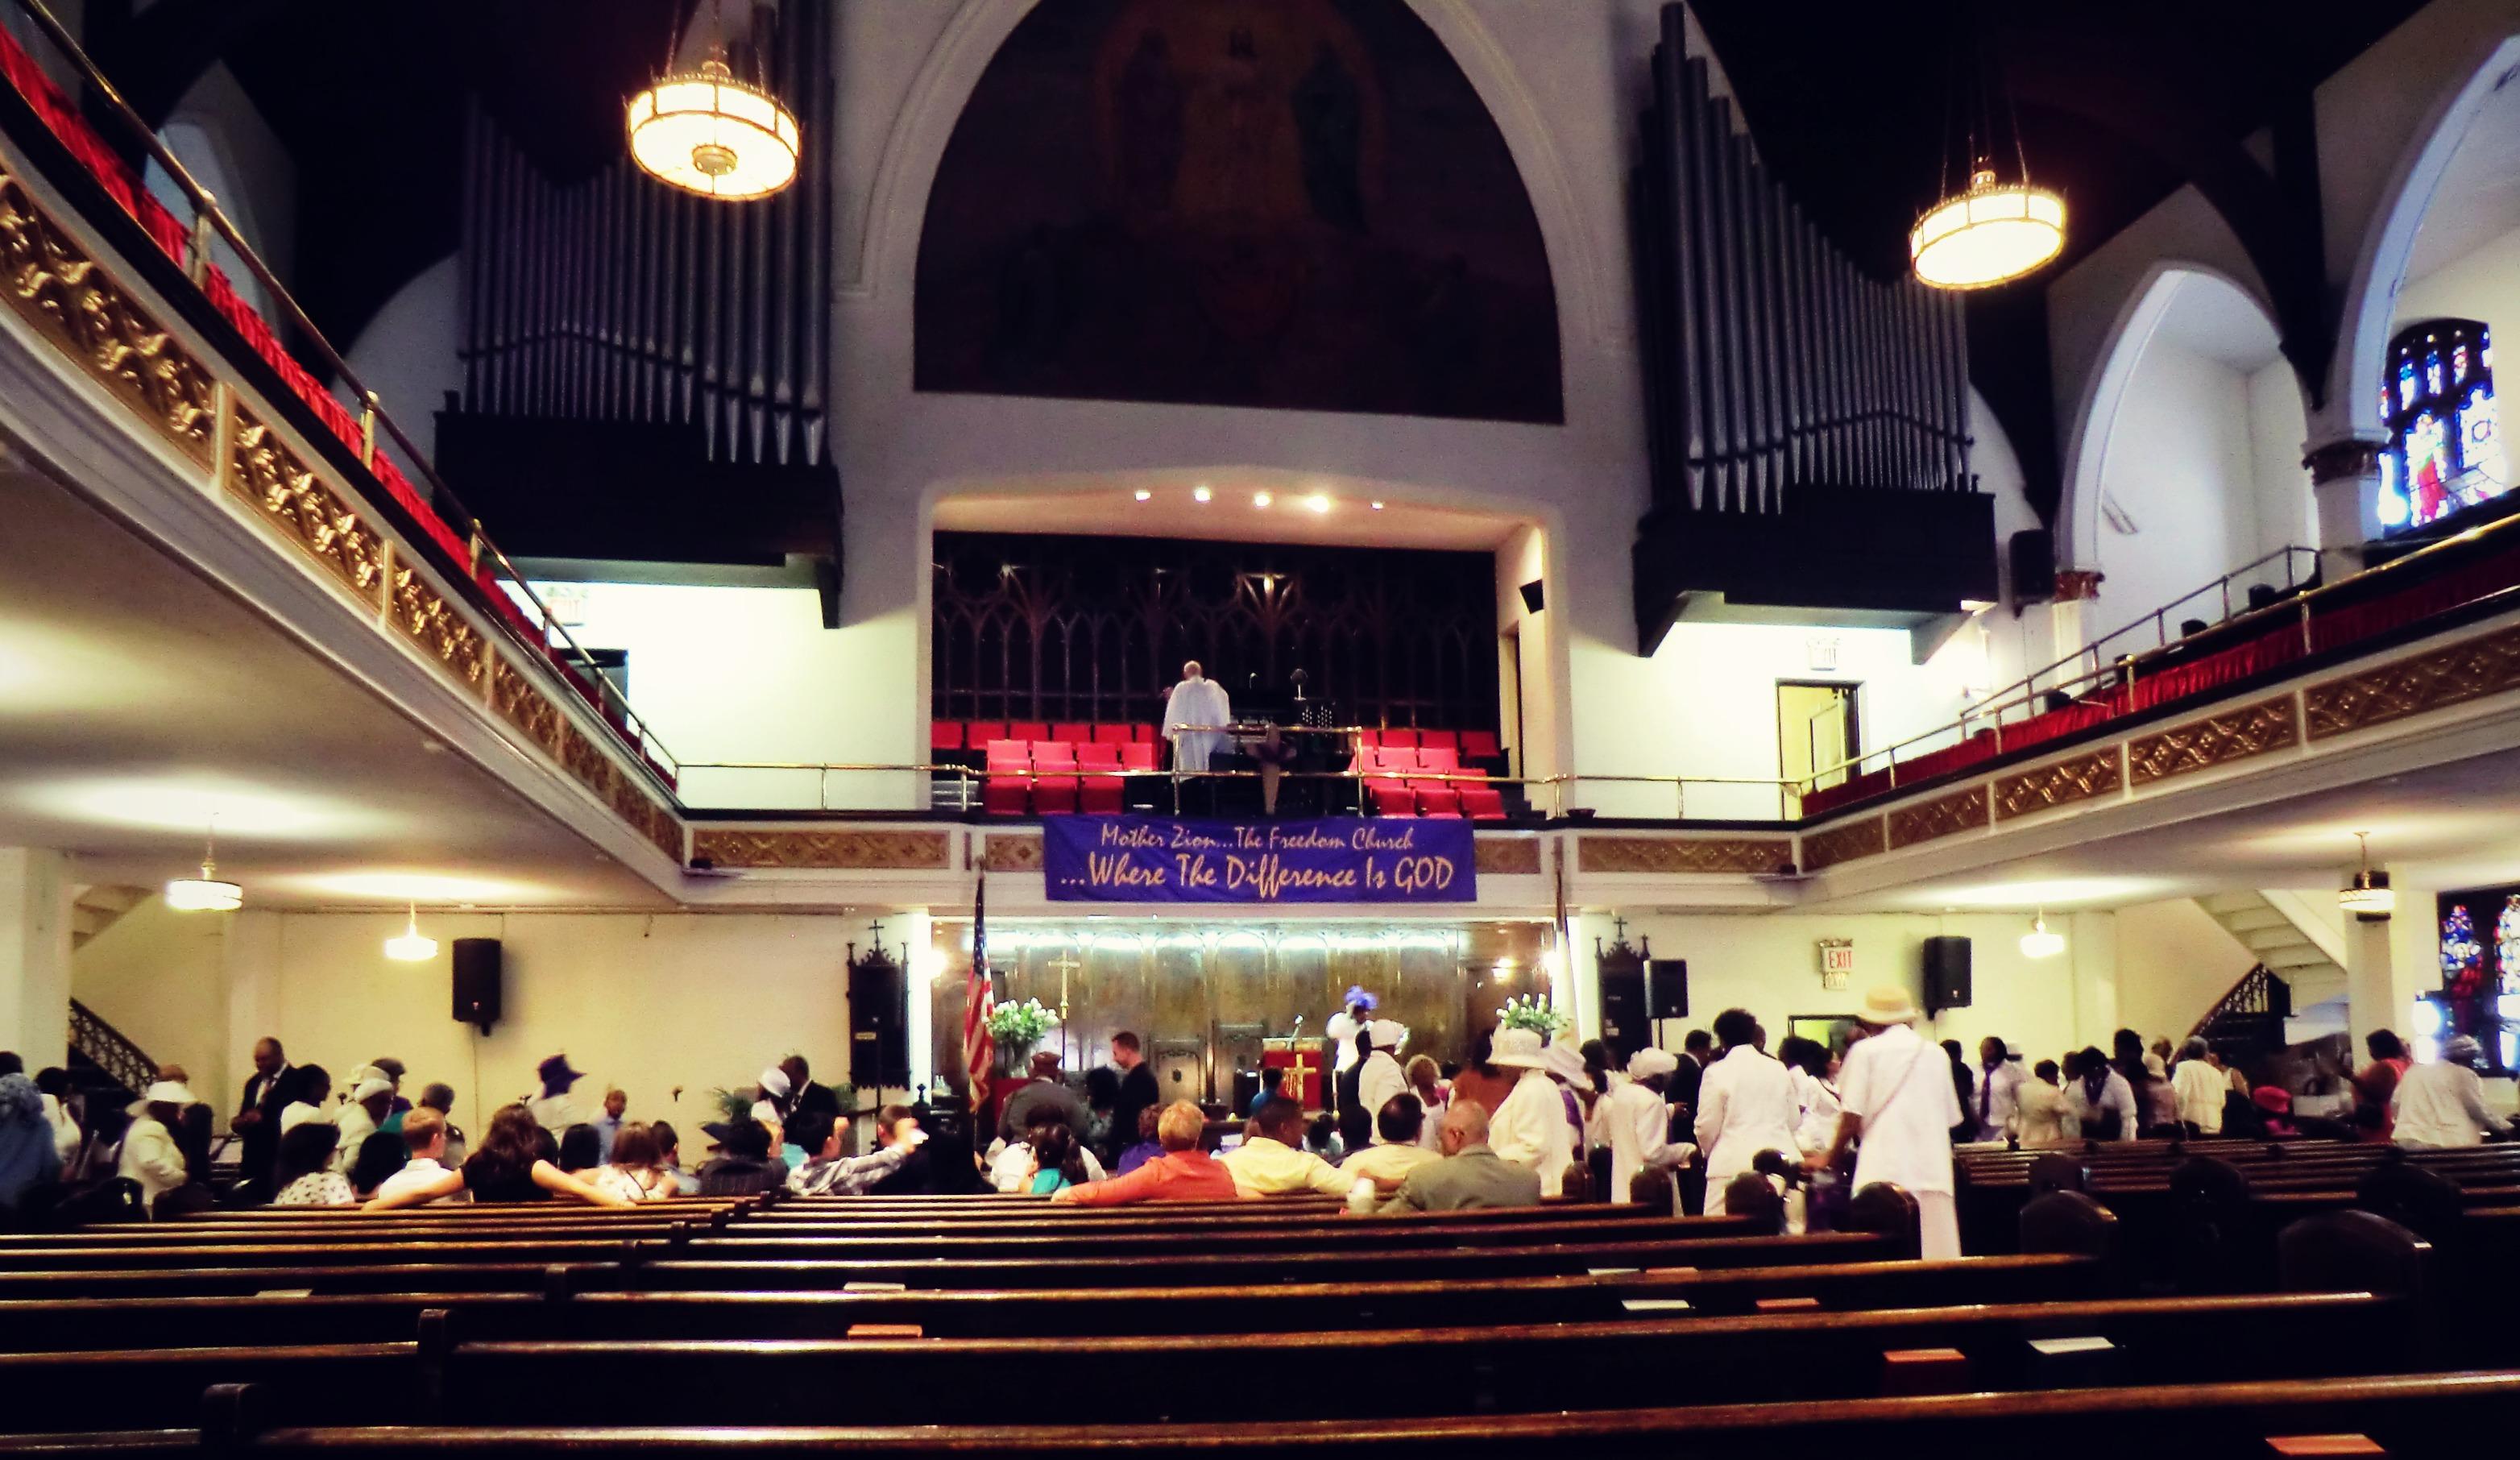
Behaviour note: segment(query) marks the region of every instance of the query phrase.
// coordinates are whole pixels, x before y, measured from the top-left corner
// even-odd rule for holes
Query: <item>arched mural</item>
[[[1561,423],[1563,410],[1555,303],[1541,229],[1503,137],[1466,77],[1404,0],[1044,0],[1009,36],[973,90],[943,156],[927,203],[917,267],[915,387],[926,390]]]

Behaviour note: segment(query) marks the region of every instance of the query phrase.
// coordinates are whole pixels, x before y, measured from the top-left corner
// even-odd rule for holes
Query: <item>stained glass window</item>
[[[2456,513],[2504,494],[2509,484],[2495,404],[2490,335],[2483,322],[2442,318],[2410,326],[2392,341],[2389,375],[2380,394],[2391,440],[2382,455],[2379,516],[2385,532],[2395,534],[2429,526]]]

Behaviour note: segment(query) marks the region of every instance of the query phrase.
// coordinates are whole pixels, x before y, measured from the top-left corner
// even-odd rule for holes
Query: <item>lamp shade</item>
[[[202,877],[170,881],[164,887],[164,901],[169,908],[180,911],[218,911],[235,910],[241,906],[243,898],[241,885],[216,879],[209,875],[212,869],[205,863]]]
[[[674,186],[717,199],[742,200],[764,197],[784,189],[797,173],[801,138],[795,117],[767,92],[736,79],[723,63],[712,59],[695,72],[668,74],[631,99],[626,115],[630,156],[642,169]]]
[[[2066,210],[2059,194],[2026,183],[2000,183],[1991,169],[1974,172],[1968,190],[1945,199],[1921,216],[1911,232],[1912,264],[1919,281],[1934,288],[1967,290],[1991,287],[2024,275],[2052,259],[2062,251]]]
[[[419,934],[416,924],[416,904],[409,909],[406,933],[385,939],[382,950],[388,959],[403,962],[423,962],[432,959],[437,952],[438,942]]]
[[[2338,902],[2343,911],[2370,919],[2386,918],[2394,912],[2396,896],[2387,872],[2364,869],[2357,873],[2348,886],[2338,893]]]
[[[2034,919],[2032,930],[2024,935],[2019,941],[2020,950],[2025,957],[2043,959],[2057,955],[2065,950],[2067,942],[2063,935],[2049,931],[2047,927],[2043,913]]]

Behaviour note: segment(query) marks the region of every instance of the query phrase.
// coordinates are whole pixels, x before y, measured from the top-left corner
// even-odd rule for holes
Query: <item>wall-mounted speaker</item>
[[[1971,940],[1965,936],[1934,935],[1923,940],[1923,1003],[1929,1018],[1945,1009],[1969,1006],[1971,1002]]]
[[[496,938],[458,938],[452,944],[452,1010],[455,1020],[476,1026],[485,1035],[502,1014],[502,944]]]
[[[2011,601],[2015,607],[2051,599],[2055,591],[2055,565],[2053,536],[2047,528],[2014,531],[2007,543]]]
[[[1652,959],[1646,965],[1646,980],[1651,1017],[1658,1020],[1686,1018],[1688,1014],[1688,966],[1685,959]]]
[[[907,987],[902,965],[878,954],[850,965],[847,983],[850,1026],[849,1077],[852,1087],[871,1089],[908,1086],[909,1074],[907,1036]]]
[[[1544,584],[1542,579],[1534,579],[1519,586],[1519,593],[1527,613],[1536,615],[1544,610]]]

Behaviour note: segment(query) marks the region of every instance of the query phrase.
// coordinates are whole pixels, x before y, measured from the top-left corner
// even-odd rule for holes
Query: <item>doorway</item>
[[[1519,623],[1504,628],[1500,637],[1500,682],[1503,704],[1502,725],[1506,734],[1504,746],[1509,757],[1508,773],[1512,776],[1528,775],[1527,758],[1524,750],[1522,639]]]
[[[1858,684],[1845,682],[1780,681],[1777,682],[1780,779],[1797,782],[1816,776],[1813,790],[1839,785],[1846,779],[1845,763],[1861,753]]]

